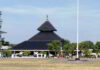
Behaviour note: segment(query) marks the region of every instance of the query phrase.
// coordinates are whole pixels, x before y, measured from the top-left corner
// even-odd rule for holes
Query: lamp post
[[[80,60],[79,57],[79,0],[77,0],[77,46],[76,51],[77,55],[76,60]]]

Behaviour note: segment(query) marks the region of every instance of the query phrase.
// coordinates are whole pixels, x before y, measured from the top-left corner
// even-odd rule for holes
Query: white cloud
[[[66,16],[64,15],[68,16],[72,16],[76,14],[76,8],[74,7],[56,7],[48,8],[44,8],[29,6],[18,6],[14,7],[3,7],[0,9],[4,12],[15,14],[24,15],[47,15],[45,14],[54,15],[59,15],[57,14],[62,15]]]
[[[88,16],[88,17],[100,17],[100,9],[99,9],[95,7],[95,8],[89,7],[89,6],[81,5],[80,8],[79,12],[80,12],[80,16],[83,16],[83,17],[86,16],[86,17]],[[92,6],[90,5],[90,6]]]

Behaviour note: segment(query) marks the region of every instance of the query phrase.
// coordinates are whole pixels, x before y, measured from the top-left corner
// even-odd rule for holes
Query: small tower
[[[2,26],[2,20],[1,15],[2,17],[2,12],[0,10],[0,37],[1,39],[1,34],[5,33],[7,33],[1,30]]]
[[[2,16],[1,12],[0,10],[0,49],[2,45],[1,39],[2,41],[1,36],[1,27],[2,23],[1,14]]]
[[[5,33],[7,33],[1,30],[2,26],[2,19],[1,18],[2,12],[0,10],[0,46],[1,48],[2,44],[1,42],[3,38],[2,39],[2,34]]]
[[[0,10],[0,30],[1,32],[1,27],[2,21],[1,16],[2,14]]]

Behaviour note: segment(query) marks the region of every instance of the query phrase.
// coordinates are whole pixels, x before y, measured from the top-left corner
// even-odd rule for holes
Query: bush
[[[12,52],[8,50],[5,50],[1,53],[3,53],[3,57],[11,57],[12,53]]]
[[[43,51],[39,52],[42,54],[47,54],[47,52]]]
[[[96,58],[96,56],[95,55],[91,55],[91,58]]]
[[[87,49],[84,50],[85,57],[89,57],[90,58],[91,57],[91,53],[93,53]]]
[[[28,56],[32,53],[30,51],[24,51],[24,56]]]

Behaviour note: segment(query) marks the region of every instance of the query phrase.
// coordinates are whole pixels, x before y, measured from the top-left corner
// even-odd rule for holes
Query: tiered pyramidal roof
[[[37,41],[41,40],[46,41],[57,40],[61,40],[61,38],[55,33],[53,32],[56,31],[57,31],[50,22],[50,20],[49,22],[48,20],[44,22],[38,29],[40,32],[36,34],[36,35],[29,39],[29,41],[36,41],[39,40]]]
[[[50,22],[51,21],[47,20],[38,28],[39,32],[40,33],[38,33],[32,37],[28,40],[21,43],[17,45],[13,48],[11,49],[18,50],[48,50],[48,45],[46,45],[54,40],[60,40],[61,42],[62,38],[57,35],[54,31],[57,31],[54,27]]]

